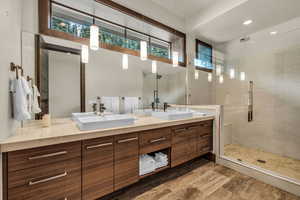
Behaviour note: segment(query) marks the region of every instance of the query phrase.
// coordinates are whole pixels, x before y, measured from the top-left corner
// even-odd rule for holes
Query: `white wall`
[[[223,85],[217,84],[216,87],[218,104],[224,104],[225,116],[225,123],[232,124],[232,141],[239,144],[298,159],[300,159],[300,136],[299,132],[300,98],[300,41],[300,31],[294,27],[300,27],[300,17],[283,24],[261,31],[250,36],[251,40],[246,43],[241,43],[237,40],[231,42],[226,45],[227,55],[227,66],[233,66],[238,72],[245,71],[247,80],[243,82],[237,80],[229,80],[227,75]],[[249,124],[247,120],[247,110],[248,84],[250,80],[254,81],[254,121]],[[272,30],[278,30],[278,35],[272,36],[268,33]]]
[[[14,75],[9,72],[10,62],[14,62],[16,64],[21,64],[21,4],[21,0],[2,0],[0,3],[0,33],[1,37],[0,54],[0,83],[1,87],[0,94],[0,103],[1,107],[0,118],[0,127],[1,129],[0,138],[5,138],[11,133],[14,128],[18,124],[11,119],[10,111],[9,90],[9,76]]]
[[[198,37],[193,34],[187,34],[187,46],[188,64],[187,68],[188,70],[188,78],[187,76],[188,82],[188,91],[189,101],[188,103],[192,105],[202,105],[213,104],[214,100],[213,99],[213,84],[212,82],[208,82],[208,72],[206,72],[198,70],[199,74],[199,78],[197,81],[195,78],[195,72],[194,61],[196,49],[195,40]]]

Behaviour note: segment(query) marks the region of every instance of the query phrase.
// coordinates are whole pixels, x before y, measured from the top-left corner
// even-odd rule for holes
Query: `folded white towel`
[[[155,161],[153,157],[146,154],[145,155],[141,155],[139,161],[139,173],[140,175],[144,175],[152,172],[155,171],[156,167],[155,165]]]
[[[159,168],[164,167],[168,165],[168,156],[166,154],[159,152],[160,153],[155,153],[155,158],[154,156],[155,164],[156,169]]]
[[[120,114],[120,98],[118,97],[101,97],[101,101],[104,105],[106,107],[106,111],[112,112],[112,113],[116,114]]]
[[[139,97],[125,97],[124,102],[124,112],[127,113],[132,113],[139,108]]]

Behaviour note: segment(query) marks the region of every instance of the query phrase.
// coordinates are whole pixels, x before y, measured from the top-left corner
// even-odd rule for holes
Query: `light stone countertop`
[[[70,119],[53,119],[50,127],[46,128],[42,127],[41,123],[37,121],[32,122],[26,125],[26,127],[17,129],[14,135],[6,139],[0,141],[1,152],[6,152],[26,149],[50,145],[96,138],[124,134],[133,132],[142,131],[184,124],[214,119],[216,117],[213,115],[209,115],[204,117],[199,117],[199,116],[186,119],[176,120],[162,120],[157,118],[151,117],[137,117],[137,119],[133,125],[114,128],[93,130],[91,131],[80,131],[77,126],[75,122]]]

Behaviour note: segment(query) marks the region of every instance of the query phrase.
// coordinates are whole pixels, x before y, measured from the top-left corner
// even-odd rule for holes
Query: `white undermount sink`
[[[160,119],[167,120],[176,120],[189,118],[193,117],[193,113],[189,111],[184,111],[170,110],[172,111],[162,112],[164,111],[152,112],[152,116]]]
[[[91,130],[102,129],[113,128],[117,127],[126,126],[134,124],[135,119],[133,116],[117,114],[114,115],[98,116],[94,114],[92,115],[85,114],[87,115],[77,115],[74,119],[74,120],[81,131],[86,131]],[[74,116],[73,114],[72,117]]]

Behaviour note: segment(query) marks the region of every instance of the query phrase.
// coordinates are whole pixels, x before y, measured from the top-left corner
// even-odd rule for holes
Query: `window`
[[[213,70],[212,55],[212,46],[209,44],[203,42],[197,39],[196,40],[196,55],[195,64],[196,68],[202,70],[207,71],[211,71]]]
[[[158,22],[120,5],[106,5],[112,3],[105,1],[97,0],[98,3],[93,14],[87,6],[77,5],[79,2],[71,3],[74,1],[63,1],[59,0],[55,1],[46,0],[44,1],[39,1],[39,10],[41,17],[40,24],[40,33],[47,35],[78,42],[87,43],[90,37],[90,27],[94,22],[99,28],[99,35],[100,47],[133,55],[138,56],[140,49],[140,41],[148,41],[148,53],[150,59],[170,63],[172,63],[172,51],[177,51],[179,55],[180,66],[186,66],[186,55],[185,51],[186,47],[186,38],[185,34],[175,30]]]

